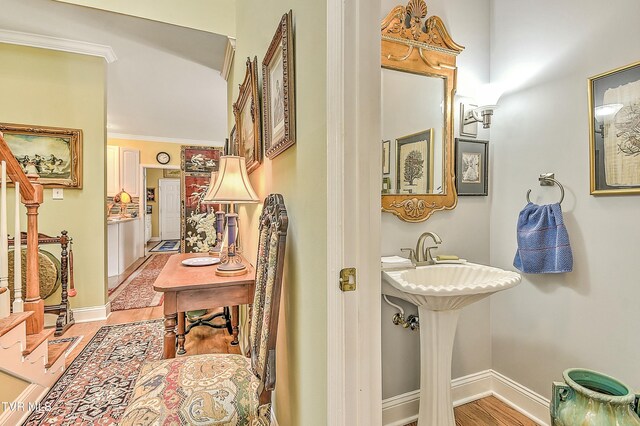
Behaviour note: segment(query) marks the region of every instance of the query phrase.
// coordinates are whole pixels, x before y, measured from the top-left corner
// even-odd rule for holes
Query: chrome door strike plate
[[[343,292],[352,291],[356,291],[356,268],[345,268],[340,271],[340,278],[339,280],[340,284],[340,288]]]

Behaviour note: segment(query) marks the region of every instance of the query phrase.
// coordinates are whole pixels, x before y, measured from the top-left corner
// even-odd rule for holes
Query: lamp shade
[[[259,199],[252,187],[247,174],[245,160],[243,157],[235,156],[221,156],[220,161],[218,175],[213,186],[208,189],[203,201],[227,204],[234,203],[257,203]]]
[[[211,172],[211,175],[209,185],[206,193],[202,200],[203,205],[204,204],[214,204],[215,202],[211,200],[216,181],[217,181],[218,173],[217,171],[213,171],[215,172]]]
[[[131,195],[128,193],[123,189],[119,193],[114,196],[113,202],[126,204],[131,203],[132,199]]]

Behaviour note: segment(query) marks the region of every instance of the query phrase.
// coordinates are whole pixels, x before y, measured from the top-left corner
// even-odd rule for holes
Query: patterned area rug
[[[158,306],[162,303],[163,297],[162,293],[156,292],[153,288],[153,284],[171,255],[172,254],[154,254],[151,258],[129,276],[121,285],[117,287],[109,297],[111,304],[111,311],[115,311]]]
[[[178,252],[180,249],[180,240],[163,240],[152,248],[149,252]]]
[[[40,403],[42,410],[34,411],[23,425],[109,425],[116,424],[126,408],[142,365],[145,361],[160,359],[162,355],[163,339],[163,320],[152,320],[142,322],[105,326],[101,327],[92,339],[59,379]]]
[[[70,354],[73,350],[80,342],[83,338],[85,336],[82,335],[78,336],[74,336],[68,337],[49,340],[49,344],[52,345],[69,342],[71,342],[67,349],[66,348],[65,354]]]

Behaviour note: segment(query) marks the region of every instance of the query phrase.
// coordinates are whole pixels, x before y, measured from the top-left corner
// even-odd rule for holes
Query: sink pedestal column
[[[421,372],[420,387],[420,397],[418,426],[455,426],[455,421],[451,395],[451,369],[453,345],[460,310],[432,311],[423,305],[418,307],[420,323]]]

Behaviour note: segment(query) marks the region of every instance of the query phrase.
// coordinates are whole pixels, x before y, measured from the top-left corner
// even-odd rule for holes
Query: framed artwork
[[[219,205],[215,204],[204,204],[202,201],[207,191],[210,181],[210,175],[185,174],[182,183],[181,198],[182,202],[181,217],[181,230],[182,236],[181,241],[183,253],[206,253],[215,246],[216,241],[215,218],[214,212],[219,209]]]
[[[166,178],[175,178],[179,179],[181,176],[181,170],[179,169],[163,169],[163,177]]]
[[[640,194],[640,124],[640,66],[639,62],[588,78],[589,110],[590,162],[590,194],[595,195],[609,195]]]
[[[390,172],[390,140],[387,140],[382,142],[382,173],[385,174],[389,174]]]
[[[152,214],[153,210],[152,207],[154,206],[150,205],[146,205],[146,214]]]
[[[182,146],[181,151],[181,168],[186,173],[194,173],[209,174],[214,171],[218,171],[219,161],[221,154],[220,148],[214,148],[199,146]]]
[[[239,148],[238,143],[238,139],[236,133],[236,126],[234,125],[231,131],[230,136],[230,148],[229,155],[238,156],[240,151]]]
[[[246,66],[246,71],[244,81],[240,86],[238,98],[233,106],[239,151],[239,155],[245,158],[247,173],[249,174],[259,167],[262,160],[262,139],[260,129],[261,118],[258,98],[257,63],[257,57],[254,57],[253,61],[247,57]]]
[[[155,202],[155,188],[146,188],[146,200],[149,202]]]
[[[391,188],[391,181],[390,177],[383,177],[382,182],[382,193],[385,194],[389,193]]]
[[[456,151],[456,182],[457,192],[459,196],[471,196],[475,195],[480,196],[484,196],[488,195],[488,141],[460,139],[456,137],[455,141]]]
[[[74,129],[1,123],[0,129],[8,146],[26,174],[39,174],[38,182],[45,187],[56,187],[82,189],[82,144],[83,134],[81,129]]]
[[[296,143],[295,130],[295,88],[292,16],[292,11],[288,11],[282,18],[262,63],[263,84],[262,82],[263,98],[264,136],[265,154],[268,158],[272,159]]]
[[[433,129],[429,129],[424,131],[409,135],[396,139],[396,175],[397,189],[399,194],[425,194],[433,191],[434,172],[433,161],[434,163]]]

